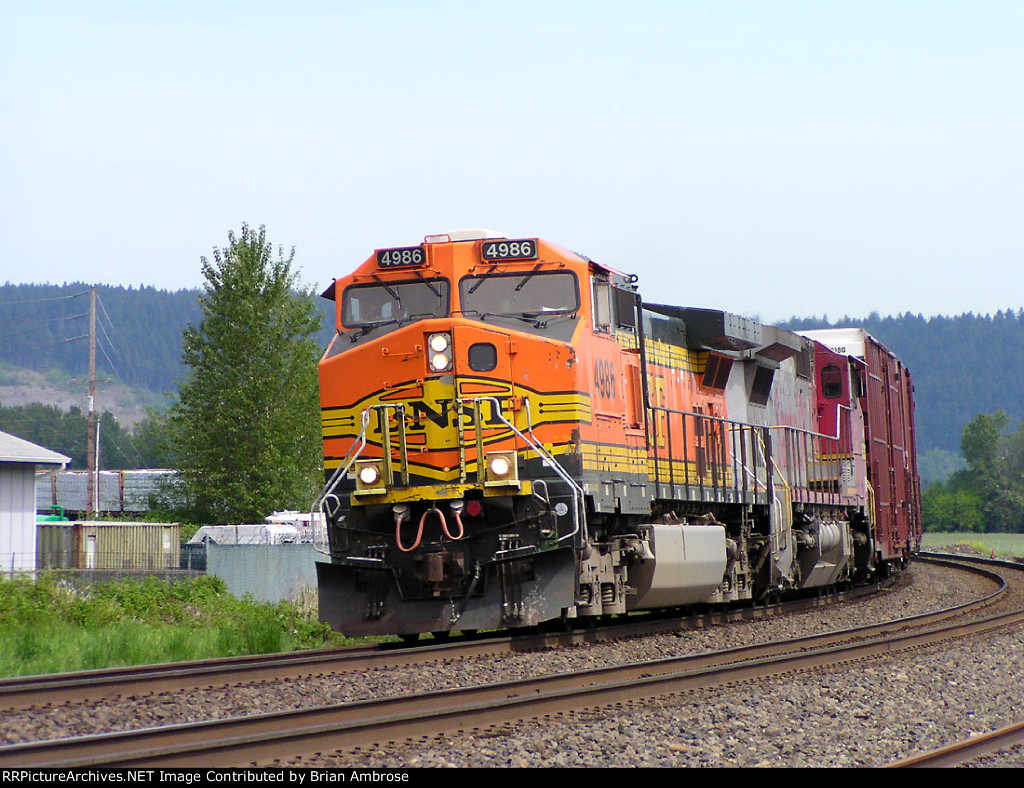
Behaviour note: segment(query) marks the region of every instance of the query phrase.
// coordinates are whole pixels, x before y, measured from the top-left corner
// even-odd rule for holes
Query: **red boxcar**
[[[837,407],[828,407],[842,386],[841,398],[863,414],[864,444],[866,452],[868,495],[873,501],[876,561],[886,561],[907,557],[920,548],[922,528],[920,520],[920,491],[917,467],[913,387],[912,376],[891,351],[862,329],[830,329],[802,333],[821,344],[816,353],[816,367],[819,373],[818,399],[821,429],[824,433],[835,427]]]

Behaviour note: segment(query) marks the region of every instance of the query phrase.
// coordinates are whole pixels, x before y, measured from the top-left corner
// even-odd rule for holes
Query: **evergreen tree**
[[[275,509],[309,507],[320,479],[319,412],[317,381],[318,346],[314,338],[321,321],[311,292],[300,292],[292,268],[294,249],[287,258],[279,248],[276,259],[263,226],[256,232],[243,224],[239,237],[229,231],[229,246],[214,250],[212,262],[202,257],[202,269],[206,282],[200,299],[202,322],[184,331],[183,360],[189,369],[170,417],[169,438],[177,461],[183,493],[195,522],[223,523],[260,522]]]
[[[86,417],[79,407],[72,407],[66,412],[59,407],[37,403],[8,407],[0,406],[0,430],[70,457],[69,469],[84,469],[86,465]]]
[[[70,458],[68,470],[82,470],[86,469],[87,415],[74,405],[66,413],[60,407],[39,403],[9,407],[0,406],[0,430],[66,455]],[[99,415],[100,435],[100,469],[119,470],[167,466],[166,454],[160,455],[150,447],[159,445],[162,421],[160,417],[155,415],[140,423],[134,432],[124,429],[110,412],[105,411]]]

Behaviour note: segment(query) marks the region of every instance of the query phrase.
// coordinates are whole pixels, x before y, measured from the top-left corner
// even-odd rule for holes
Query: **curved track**
[[[69,766],[76,765],[163,766],[228,766],[289,760],[306,753],[353,747],[375,742],[531,718],[540,715],[628,701],[876,656],[1021,622],[1024,612],[1018,605],[1008,612],[982,614],[977,611],[1002,598],[1003,588],[975,603],[908,619],[802,639],[707,654],[687,656],[462,689],[225,720],[0,748],[0,766]]]
[[[686,616],[634,616],[589,629],[503,634],[466,635],[442,642],[428,640],[418,644],[391,643],[343,648],[151,665],[130,666],[90,671],[0,679],[0,711],[48,706],[164,692],[188,691],[198,688],[287,679],[316,674],[339,674],[383,666],[392,667],[436,660],[545,649],[688,628],[700,628],[732,621],[760,619],[847,600],[875,592],[875,586],[778,604],[753,606]]]
[[[956,766],[972,760],[1024,744],[1024,721],[934,750],[889,764],[889,768],[931,768]]]

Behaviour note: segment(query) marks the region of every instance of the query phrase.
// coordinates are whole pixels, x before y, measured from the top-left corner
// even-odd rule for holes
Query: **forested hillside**
[[[199,290],[162,291],[151,288],[112,287],[97,285],[97,375],[157,393],[174,392],[184,372],[181,361],[183,329],[200,321]],[[0,285],[0,362],[44,372],[56,370],[82,378],[88,375],[89,284],[74,283],[61,285]],[[325,328],[320,338],[324,347],[332,334],[330,310],[332,303],[318,299],[324,306]]]
[[[181,375],[181,331],[188,323],[199,320],[198,291],[169,292],[153,289],[98,286],[97,331],[98,340],[97,367],[99,376],[118,379],[127,384],[156,392],[173,391]],[[41,371],[60,370],[74,376],[88,375],[89,286],[81,283],[58,285],[4,285],[0,290],[1,360],[13,366]]]
[[[1003,410],[1015,425],[1024,414],[1024,310],[1011,309],[987,316],[926,317],[908,314],[886,318],[874,314],[865,319],[793,319],[781,325],[792,330],[834,327],[862,327],[892,349],[911,368],[916,384],[919,450],[923,456],[936,449],[958,456],[962,429],[978,414]],[[182,330],[190,323],[199,322],[198,289],[170,292],[153,289],[98,286],[98,375],[157,393],[174,392],[182,376],[181,353]],[[89,285],[77,283],[60,285],[0,285],[0,363],[47,372],[53,370],[84,378],[87,373]],[[317,298],[325,317],[320,340],[323,347],[332,335],[332,303]]]
[[[792,330],[837,327],[859,327],[865,329],[898,355],[915,377],[919,450],[923,453],[935,448],[959,453],[962,429],[978,414],[1003,410],[1015,425],[1024,415],[1024,312],[1010,309],[991,315],[966,314],[954,317],[925,317],[909,314],[883,318],[874,313],[866,319],[844,319],[833,322],[823,319],[794,319],[782,325]]]

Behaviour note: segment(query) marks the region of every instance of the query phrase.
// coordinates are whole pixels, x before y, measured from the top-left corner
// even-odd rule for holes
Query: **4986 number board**
[[[422,246],[386,249],[377,250],[376,254],[377,264],[379,268],[389,268],[424,265],[426,261],[426,254]]]
[[[487,241],[482,244],[481,251],[482,260],[524,260],[535,259],[538,255],[537,241],[532,239],[521,239],[517,240],[509,240]]]

